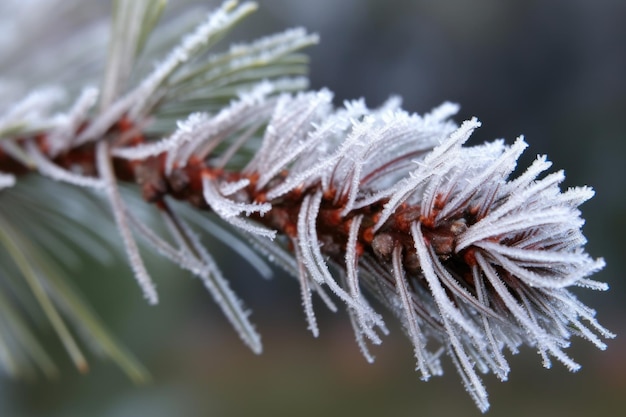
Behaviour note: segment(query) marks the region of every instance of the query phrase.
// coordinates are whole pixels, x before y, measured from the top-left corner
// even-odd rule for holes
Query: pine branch
[[[424,116],[405,112],[396,98],[373,110],[360,100],[335,108],[330,91],[304,92],[307,59],[298,51],[317,42],[317,36],[298,28],[219,52],[211,51],[218,41],[257,7],[251,3],[225,2],[167,53],[150,73],[138,75],[135,63],[162,11],[162,2],[115,1],[112,37],[101,91],[86,87],[66,113],[51,114],[59,98],[59,89],[38,90],[0,112],[0,187],[4,201],[0,211],[0,241],[14,270],[23,277],[80,370],[87,364],[57,308],[62,305],[70,318],[91,330],[91,337],[137,381],[146,378],[142,367],[116,345],[62,281],[28,236],[46,235],[44,229],[20,230],[20,191],[34,175],[79,187],[83,204],[90,204],[84,193],[101,193],[109,205],[132,271],[149,304],[158,303],[158,293],[138,248],[139,240],[165,258],[199,277],[242,339],[257,354],[262,344],[246,310],[174,201],[182,201],[196,215],[209,211],[249,239],[255,249],[298,277],[307,325],[315,337],[320,333],[312,303],[312,292],[318,293],[332,311],[337,309],[326,288],[347,308],[358,346],[368,362],[375,360],[368,344],[379,345],[388,331],[383,317],[367,299],[372,296],[398,316],[414,349],[418,369],[423,379],[442,374],[441,353],[449,355],[474,402],[484,412],[489,406],[486,390],[478,373],[492,372],[505,381],[510,370],[503,349],[514,351],[523,344],[537,348],[547,368],[553,357],[573,371],[580,366],[564,352],[573,336],[581,336],[604,350],[603,338],[614,337],[595,320],[595,312],[569,292],[571,285],[606,291],[607,286],[588,278],[605,266],[602,259],[592,259],[585,251],[579,205],[594,195],[587,186],[561,192],[562,172],[541,176],[551,165],[541,156],[518,178],[510,178],[527,144],[520,137],[510,146],[501,141],[467,147],[466,141],[481,124],[475,117],[458,125],[450,120],[459,107],[447,102]],[[11,325],[1,327],[0,357],[12,373],[16,368],[11,351],[3,341],[7,335],[25,344],[45,374],[57,373],[10,305],[1,302]],[[139,220],[137,204],[126,200],[119,189],[122,183],[138,184],[144,202],[157,208],[169,234],[163,237]],[[62,213],[59,199],[38,202],[42,213]],[[65,238],[79,241],[85,234],[68,232]],[[81,231],[79,215],[75,227]]]

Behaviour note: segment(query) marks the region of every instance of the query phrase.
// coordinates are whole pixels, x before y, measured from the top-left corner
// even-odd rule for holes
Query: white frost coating
[[[226,74],[234,74],[247,70],[253,71],[257,68],[275,63],[280,66],[280,59],[288,54],[318,42],[319,38],[316,34],[308,34],[304,28],[293,28],[286,31],[259,39],[251,43],[232,45],[228,51],[210,56],[202,67],[208,69],[200,76],[205,80],[217,79]],[[173,81],[174,85],[198,74],[196,68],[189,71],[184,72]]]
[[[484,314],[492,318],[498,318],[498,316],[495,312],[478,301],[477,298],[461,285],[453,275],[443,266],[441,262],[435,261],[439,258],[431,245],[427,249],[433,262],[432,265],[437,276],[443,285],[454,296],[456,300],[462,301],[465,305],[474,309],[479,313]],[[482,340],[478,340],[476,344],[482,347],[483,341]]]
[[[219,192],[224,196],[229,196],[238,192],[246,187],[250,184],[250,180],[245,178],[234,182],[230,182],[221,184],[219,188]]]
[[[457,249],[460,250],[481,241],[492,237],[504,235],[510,235],[543,227],[549,228],[570,221],[573,217],[570,209],[558,206],[539,212],[535,212],[531,211],[512,214],[498,219],[492,219],[488,216],[484,218],[478,223],[475,224],[459,239]]]
[[[513,180],[508,182],[507,186],[511,189],[525,189],[530,185],[531,181],[535,180],[537,176],[551,167],[552,163],[547,160],[547,155],[538,155],[531,165],[525,170],[525,172]]]
[[[330,272],[322,254],[320,248],[321,244],[317,236],[317,228],[316,224],[323,193],[317,191],[305,205],[303,201],[304,216],[299,216],[298,223],[298,227],[300,234],[299,244],[305,259],[305,265],[319,284],[326,284],[340,298],[349,305],[354,307],[360,309],[357,301],[353,299],[337,283]],[[301,228],[304,228],[304,232]]]
[[[358,266],[357,243],[358,235],[363,216],[358,214],[351,221],[348,239],[346,246],[345,264],[346,268],[346,281],[351,297],[363,306],[363,310],[367,311],[368,315],[364,316],[362,310],[357,310],[349,309],[350,314],[353,316],[353,320],[358,326],[358,332],[357,339],[361,334],[366,336],[372,343],[377,344],[383,343],[374,329],[378,326],[385,335],[388,331],[385,326],[383,318],[371,308],[361,293],[360,284],[358,278]],[[367,352],[366,346],[357,340],[361,346],[362,350],[365,349],[364,353],[366,357],[372,357]],[[376,321],[371,320],[376,317]]]
[[[225,229],[219,226],[208,218],[198,213],[187,210],[187,215],[196,214],[191,218],[196,226],[206,230],[212,236],[225,244],[249,263],[263,278],[268,280],[272,278],[274,274],[273,270],[268,264],[269,260],[262,257],[263,255],[254,250],[248,243],[235,236],[234,231]],[[252,235],[246,235],[247,238]],[[276,247],[274,244],[272,247]]]
[[[477,253],[476,258],[485,276],[506,305],[509,310],[519,322],[528,332],[532,334],[539,348],[544,349],[558,359],[572,371],[578,370],[580,366],[565,354],[560,347],[558,347],[553,338],[529,318],[527,312],[522,309],[493,269],[491,265],[485,261],[481,255]]]
[[[218,187],[213,180],[206,177],[202,178],[204,199],[207,203],[221,218],[232,225],[240,228],[245,231],[272,239],[276,237],[276,232],[254,224],[240,217],[241,213],[248,216],[253,213],[258,213],[262,215],[271,209],[271,204],[267,203],[260,204],[256,203],[243,203],[234,201],[227,198],[221,194]]]
[[[322,193],[319,191],[312,196],[308,195],[304,197],[301,209],[299,213],[297,226],[298,230],[298,242],[304,264],[308,272],[317,284],[321,285],[326,284],[349,308],[353,309],[357,316],[362,317],[361,322],[369,324],[363,328],[363,331],[369,334],[372,340],[376,340],[377,337],[372,329],[375,326],[385,329],[382,317],[372,310],[363,298],[355,299],[342,288],[335,280],[329,270],[320,249],[321,243],[317,236],[317,228],[316,223],[322,197]]]
[[[205,113],[191,113],[185,121],[181,121],[177,122],[178,129],[170,137],[154,142],[139,145],[134,147],[114,148],[111,152],[113,156],[120,158],[131,160],[141,160],[164,153],[179,147],[184,143],[193,139],[194,128],[204,123],[209,119],[209,115]]]
[[[477,374],[471,361],[462,346],[458,336],[454,328],[449,324],[449,320],[444,316],[443,319],[447,334],[449,338],[452,348],[448,347],[448,353],[452,360],[464,384],[466,390],[472,398],[479,409],[483,413],[487,411],[489,407],[488,395],[484,386],[480,378]]]
[[[355,313],[350,309],[348,309],[348,313],[350,321],[355,337],[357,344],[363,356],[367,362],[371,364],[375,362],[375,357],[370,353],[369,348],[363,336],[363,333]]]
[[[558,273],[554,277],[536,273],[524,268],[516,261],[511,260],[497,252],[488,250],[484,252],[492,259],[492,263],[501,265],[523,282],[535,287],[548,288],[563,288],[574,284],[582,276],[586,276],[596,272],[604,266],[603,260],[595,261],[589,258],[583,257],[573,265],[567,263],[566,268],[559,268],[558,263],[552,265]],[[575,265],[579,265],[577,269]]]
[[[299,277],[299,268],[293,253],[290,252],[286,249],[279,245],[277,245],[272,242],[253,234],[249,234],[247,237],[254,249],[263,255],[267,257],[268,261],[273,263],[284,270],[286,272],[295,277]]]
[[[314,337],[319,337],[319,330],[312,303],[312,297],[310,285],[310,279],[305,266],[298,243],[294,239],[293,243],[295,256],[297,263],[298,271],[297,275],[299,280],[301,292],[302,301],[308,325],[308,328],[312,333]]]
[[[474,225],[475,230],[480,231],[482,224],[488,224],[517,213],[522,209],[527,213],[554,206],[554,197],[559,193],[558,184],[564,180],[564,175],[562,170],[548,175],[541,180],[533,182],[525,188],[509,189],[506,195],[507,200],[499,206],[494,209],[484,218]],[[463,248],[466,243],[460,244],[459,249]]]
[[[94,87],[86,87],[81,93],[70,110],[66,113],[55,116],[54,121],[55,126],[47,137],[49,148],[48,156],[54,157],[71,146],[73,140],[80,125],[86,121],[89,113],[97,101],[99,94],[99,90]]]
[[[125,114],[133,120],[139,119],[143,112],[156,100],[160,97],[159,90],[163,84],[173,73],[202,49],[212,37],[223,31],[256,8],[255,4],[247,3],[236,7],[236,2],[230,1],[223,3],[221,8],[210,14],[204,22],[196,28],[194,32],[184,37],[180,45],[175,48],[161,64],[157,65],[153,72],[146,77],[139,86],[124,96],[102,109],[102,113],[76,139],[73,144],[78,145],[98,139]]]
[[[320,121],[330,113],[331,107],[332,94],[326,90],[314,93],[303,93],[293,98],[283,95],[279,100],[266,131],[262,146],[245,169],[246,172],[256,171],[261,173],[257,187],[262,188],[280,171],[307,149],[311,149],[315,142],[310,140],[309,130],[313,123]]]
[[[230,104],[218,112],[215,116],[187,125],[185,130],[181,133],[186,139],[178,142],[174,149],[168,153],[166,161],[166,174],[170,173],[174,165],[185,166],[192,155],[199,157],[206,157],[209,144],[212,150],[227,138],[228,134],[251,125],[256,125],[269,116],[276,102],[268,96],[274,92],[276,87],[274,83],[268,81],[264,81],[254,86],[251,90],[240,95],[237,100],[233,100]]]
[[[494,373],[500,380],[505,381],[507,380],[510,368],[502,352],[503,342],[498,342],[495,335],[490,322],[490,318],[482,312],[481,317],[487,339],[496,366],[492,366],[491,368]],[[472,269],[472,274],[476,285],[475,285],[478,301],[488,308],[489,304],[485,286],[480,274],[478,267],[474,266]]]
[[[260,336],[248,318],[249,314],[244,308],[242,304],[230,287],[213,258],[202,244],[196,234],[192,232],[182,219],[171,218],[168,223],[169,229],[185,256],[195,262],[186,267],[202,280],[205,287],[211,294],[222,311],[238,333],[240,337],[251,349],[256,354],[262,353],[262,345]]]
[[[106,68],[102,85],[103,91],[100,104],[102,108],[107,108],[111,103],[126,87],[134,66],[135,60],[139,51],[142,33],[145,29],[145,19],[158,8],[162,7],[163,3],[153,0],[135,0],[133,1],[119,2],[115,4],[115,9],[111,39],[109,43],[109,50]]]
[[[446,121],[452,116],[458,113],[460,109],[460,105],[456,103],[444,102],[429,113],[427,113],[424,117],[425,122],[430,125],[437,125]]]
[[[545,295],[548,296],[553,297],[560,302],[561,311],[564,311],[569,317],[579,317],[587,321],[593,328],[596,331],[606,338],[614,338],[617,336],[598,323],[595,317],[597,312],[585,305],[569,292],[562,290],[552,290]],[[580,323],[578,327],[583,327]]]
[[[497,262],[508,268],[526,282],[535,286],[549,288],[560,288],[571,285],[582,277],[590,275],[603,267],[605,262],[601,259],[595,260],[584,254],[569,252],[524,249],[508,246],[487,241],[477,242],[476,246],[483,248],[485,252],[494,257]],[[552,269],[560,272],[559,277],[548,277],[524,270],[525,267]]]
[[[129,111],[130,117],[134,119],[145,110],[145,106],[150,102],[155,93],[161,86],[180,66],[191,58],[200,50],[215,36],[232,25],[242,17],[254,10],[256,6],[252,3],[245,3],[236,8],[236,1],[227,1],[220,8],[209,15],[203,24],[199,25],[193,32],[184,37],[180,45],[173,50],[163,62],[158,65],[150,75],[149,74],[133,93],[135,99]]]
[[[331,114],[307,136],[307,141],[311,143],[312,155],[307,157],[306,153],[299,153],[300,158],[306,158],[308,163],[300,163],[296,160],[288,178],[268,192],[268,199],[277,198],[306,183],[312,183],[318,180],[322,180],[335,165],[342,155],[348,151],[349,147],[345,146],[336,150],[334,155],[326,155],[330,146],[329,142],[335,141],[351,127],[354,122],[369,111],[362,100],[345,103],[345,110],[341,109]]]
[[[428,115],[423,117],[397,109],[391,102],[378,109],[373,111],[360,122],[354,122],[353,133],[362,132],[358,141],[353,142],[351,149],[338,160],[333,170],[330,180],[339,192],[338,198],[348,198],[341,213],[344,217],[357,206],[362,208],[363,188],[367,187],[373,190],[391,188],[414,166],[410,160],[414,158],[422,158],[452,131],[453,126]]]
[[[455,195],[452,199],[448,201],[445,208],[438,214],[438,218],[444,218],[452,212],[457,210],[462,204],[473,196],[480,192],[484,192],[484,189],[489,182],[490,177],[503,178],[507,178],[509,174],[513,171],[516,165],[516,161],[527,146],[521,137],[514,144],[514,145],[504,152],[501,155],[497,160],[493,162],[481,173],[474,178],[471,178],[462,190]]]
[[[580,287],[598,291],[606,291],[609,289],[609,285],[606,283],[584,278],[579,280],[575,283],[575,285]]]
[[[213,180],[205,177],[203,179],[203,186],[206,201],[217,214],[224,219],[238,216],[243,213],[247,216],[249,216],[253,213],[263,214],[271,210],[271,203],[244,203],[231,200],[222,195],[218,187]]]
[[[231,46],[228,55],[235,57],[241,57],[228,61],[231,69],[246,67],[272,61],[290,52],[318,42],[320,37],[316,34],[308,34],[304,28],[298,27],[289,29],[283,32],[264,37],[248,44],[236,44]]]
[[[90,177],[71,172],[55,164],[43,155],[32,141],[29,141],[27,145],[27,149],[30,156],[36,165],[41,174],[57,181],[64,182],[82,187],[97,189],[102,189],[106,186],[105,182],[102,178]]]
[[[102,111],[102,113],[96,117],[88,127],[73,139],[71,146],[76,147],[88,142],[96,141],[102,137],[114,124],[118,122],[127,111],[129,106],[133,103],[135,99],[132,94],[123,97],[119,99]]]
[[[16,180],[14,175],[0,172],[0,189],[13,187],[15,184]]]
[[[432,257],[425,245],[425,239],[420,229],[421,225],[418,223],[412,223],[411,230],[415,248],[420,261],[420,265],[433,297],[439,309],[441,316],[450,318],[478,343],[480,343],[483,334],[477,329],[475,325],[469,318],[465,317],[459,309],[452,303],[441,284],[440,278],[435,272],[434,267],[434,263],[440,261]]]
[[[53,118],[50,114],[53,107],[62,101],[65,97],[65,92],[59,88],[52,87],[42,88],[29,94],[24,98],[5,110],[0,118],[0,137],[4,131],[10,131],[16,128],[23,129],[31,131],[50,126],[54,126]]]
[[[322,272],[321,268],[326,269],[325,263],[320,267],[315,260],[312,251],[313,246],[319,247],[320,243],[315,236],[311,236],[311,230],[309,226],[310,223],[311,205],[312,196],[307,195],[303,198],[297,221],[298,237],[298,243],[303,258],[303,262],[311,276],[318,284],[322,284],[326,281],[326,277]],[[322,198],[320,193],[318,199]],[[315,222],[315,218],[311,221]]]
[[[195,260],[188,257],[187,254],[180,250],[175,248],[168,242],[159,236],[146,225],[138,219],[131,213],[128,212],[126,214],[132,228],[148,243],[160,254],[168,259],[173,263],[177,264],[182,268],[191,268],[190,266],[195,266]],[[169,228],[171,220],[168,218],[164,221]]]
[[[424,338],[419,326],[419,322],[415,312],[409,290],[407,287],[401,260],[401,247],[397,246],[393,251],[393,271],[397,292],[402,304],[402,309],[405,315],[405,320],[404,324],[409,334],[413,346],[418,368],[422,374],[422,380],[428,380],[430,377],[430,373],[426,363],[427,353],[425,349],[425,343]]]
[[[108,145],[105,141],[99,141],[96,150],[96,163],[99,174],[105,183],[105,191],[110,203],[117,226],[125,247],[127,255],[136,279],[140,286],[146,299],[153,305],[158,303],[158,297],[155,285],[151,279],[146,269],[131,231],[125,214],[126,209],[118,190],[115,176],[112,169]]]
[[[469,121],[465,121],[460,128],[449,136],[447,140],[433,150],[423,161],[418,164],[418,168],[406,179],[396,187],[392,188],[379,197],[389,196],[390,198],[374,228],[376,232],[389,218],[398,207],[401,204],[428,178],[434,173],[441,164],[445,164],[447,160],[454,158],[462,144],[466,142],[473,131],[480,126],[480,122],[474,118]]]
[[[306,59],[290,53],[317,41],[317,36],[296,28],[198,61],[193,60],[255,6],[228,2],[208,18],[127,95],[119,98],[124,73],[140,34],[131,26],[111,58],[111,82],[104,82],[101,114],[88,121],[98,90],[86,89],[69,111],[53,115],[59,97],[43,89],[6,110],[0,120],[0,135],[10,138],[0,143],[9,159],[38,168],[43,175],[79,186],[105,189],[133,271],[148,301],[156,303],[156,292],[144,266],[129,226],[165,257],[199,277],[246,344],[256,353],[261,351],[260,338],[214,260],[188,226],[166,206],[160,205],[173,244],[133,217],[119,195],[110,157],[139,161],[160,155],[165,159],[164,179],[169,181],[173,170],[196,160],[208,167],[202,176],[202,196],[219,218],[244,232],[266,256],[298,277],[306,320],[315,337],[320,333],[311,298],[316,291],[333,312],[338,309],[323,288],[327,286],[347,308],[358,346],[368,362],[374,360],[368,345],[381,343],[380,334],[388,333],[381,316],[371,307],[361,290],[369,290],[403,323],[423,378],[442,373],[440,355],[449,354],[471,396],[482,411],[488,409],[487,394],[477,373],[490,372],[505,380],[510,372],[504,351],[516,353],[523,344],[537,349],[547,367],[554,356],[574,371],[579,366],[563,352],[576,335],[603,349],[607,346],[602,339],[615,336],[596,321],[596,314],[567,290],[568,285],[606,291],[607,285],[587,278],[604,266],[604,260],[591,258],[584,250],[583,220],[577,207],[594,195],[588,186],[560,191],[564,173],[543,174],[552,164],[542,155],[518,178],[509,179],[526,144],[521,138],[509,146],[502,139],[478,146],[464,145],[479,123],[475,118],[459,126],[447,119],[459,110],[456,104],[446,103],[422,116],[402,111],[399,98],[392,98],[378,108],[369,109],[361,99],[334,109],[330,91],[284,94],[307,84],[303,78],[276,80],[252,84],[251,80],[261,75],[296,74],[305,69]],[[108,130],[128,116],[139,134],[153,117],[159,130],[166,126],[172,113],[195,107],[213,82],[217,88],[209,100],[244,85],[237,98],[213,114],[196,113],[179,122],[170,137],[138,146],[109,149],[107,143],[97,144],[98,178],[90,178],[55,164],[55,156],[89,141],[105,141]],[[290,235],[271,241],[278,233],[254,222],[264,215]],[[27,136],[42,130],[49,146],[37,147]],[[12,187],[16,179],[11,173],[0,173],[0,188]],[[331,214],[339,219],[336,233],[321,223]],[[127,13],[130,22],[142,14]],[[260,265],[261,274],[269,275],[268,268]],[[164,113],[153,112],[162,102]],[[178,108],[170,99],[185,102]],[[87,129],[75,135],[85,121]],[[10,140],[20,134],[24,141]]]

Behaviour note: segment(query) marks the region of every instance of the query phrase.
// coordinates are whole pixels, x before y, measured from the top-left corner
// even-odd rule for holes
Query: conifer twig
[[[0,111],[0,243],[14,272],[23,278],[80,370],[88,368],[86,360],[57,308],[64,305],[75,325],[88,328],[93,339],[137,381],[147,378],[144,369],[107,334],[70,289],[61,283],[50,262],[39,253],[29,237],[59,254],[71,252],[43,227],[21,230],[8,219],[20,219],[20,190],[28,188],[29,178],[38,176],[80,189],[79,206],[90,206],[92,192],[107,200],[114,221],[94,220],[103,231],[113,224],[141,291],[151,305],[160,298],[136,239],[201,280],[245,344],[256,354],[262,351],[261,339],[243,306],[206,247],[185,219],[184,205],[197,216],[209,212],[252,243],[252,247],[298,278],[306,322],[314,337],[321,333],[312,302],[315,291],[333,312],[336,300],[345,305],[361,352],[368,362],[374,362],[369,345],[378,345],[389,332],[383,316],[369,298],[376,299],[400,320],[411,344],[422,380],[442,373],[441,355],[449,356],[474,402],[482,412],[489,408],[488,394],[479,374],[492,372],[504,381],[510,372],[504,350],[515,352],[523,345],[536,348],[547,368],[555,358],[573,372],[581,367],[564,351],[576,335],[603,349],[607,348],[602,339],[615,336],[596,321],[595,311],[581,303],[568,288],[575,286],[604,291],[608,286],[590,279],[605,263],[586,254],[579,206],[593,196],[592,188],[578,187],[562,191],[563,171],[544,175],[551,165],[542,155],[517,177],[513,177],[518,159],[528,145],[521,136],[511,146],[500,140],[470,147],[465,143],[482,124],[474,117],[458,125],[450,119],[458,110],[457,104],[445,103],[425,115],[407,113],[396,97],[371,110],[362,99],[336,107],[330,90],[304,91],[307,60],[299,50],[317,42],[317,36],[298,28],[214,53],[217,42],[257,8],[256,4],[228,1],[207,16],[168,53],[164,52],[151,72],[143,73],[135,65],[163,9],[163,2],[116,0],[109,52],[100,91],[87,84],[65,113],[57,103],[69,92],[55,88],[35,90]],[[26,344],[33,359],[47,375],[56,371],[0,292],[9,325],[0,325],[0,360],[15,374],[18,362],[5,339],[9,336]],[[90,216],[71,216],[72,200],[41,198],[41,212],[54,216],[67,210],[66,221],[80,231]],[[169,234],[166,238],[138,219],[142,204],[155,206]],[[99,240],[69,228],[62,236],[89,254],[89,246],[78,243]],[[122,197],[123,184],[133,184],[145,203],[131,203]]]

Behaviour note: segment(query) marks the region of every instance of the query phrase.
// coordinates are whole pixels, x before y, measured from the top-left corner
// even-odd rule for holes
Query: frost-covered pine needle
[[[158,297],[155,285],[149,275],[143,262],[139,249],[128,224],[125,205],[119,192],[116,178],[115,178],[110,158],[109,147],[106,142],[103,141],[98,143],[96,159],[98,171],[105,186],[105,190],[113,212],[116,223],[126,249],[127,255],[136,279],[142,289],[144,296],[150,304],[158,304]]]

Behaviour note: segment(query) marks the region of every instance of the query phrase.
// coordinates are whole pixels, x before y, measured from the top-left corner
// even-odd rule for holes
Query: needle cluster
[[[441,356],[449,356],[473,400],[483,412],[488,408],[487,394],[479,374],[491,372],[505,381],[509,371],[505,351],[516,353],[523,344],[535,348],[548,368],[554,358],[573,371],[580,367],[565,351],[573,336],[581,336],[604,350],[603,338],[614,337],[595,320],[595,312],[577,299],[570,287],[606,290],[608,286],[590,279],[605,263],[586,254],[579,206],[594,195],[589,187],[562,189],[563,171],[545,174],[551,165],[543,155],[515,176],[517,160],[528,145],[521,136],[511,146],[500,140],[472,147],[465,144],[480,123],[475,117],[458,125],[450,119],[459,107],[447,102],[423,116],[402,110],[399,98],[391,98],[379,108],[368,108],[362,99],[334,106],[330,90],[295,92],[307,83],[300,76],[307,61],[296,51],[317,41],[317,37],[299,28],[207,56],[204,52],[256,6],[229,2],[213,12],[132,87],[130,82],[134,59],[159,15],[158,3],[119,1],[103,87],[86,87],[67,111],[49,115],[60,94],[57,90],[38,90],[0,113],[0,188],[18,187],[22,176],[28,172],[97,192],[107,200],[134,276],[149,303],[156,304],[160,296],[141,255],[137,238],[200,279],[243,340],[256,353],[262,352],[260,337],[215,260],[172,201],[179,199],[199,211],[209,211],[250,240],[255,248],[298,278],[307,326],[316,337],[320,332],[312,303],[315,293],[334,311],[338,300],[347,310],[360,351],[369,362],[375,360],[369,349],[389,333],[379,306],[384,306],[401,322],[414,351],[418,371],[424,380],[442,373]],[[120,183],[137,183],[145,201],[157,208],[168,234],[162,236],[141,219],[121,191]],[[142,30],[128,30],[134,24]]]

